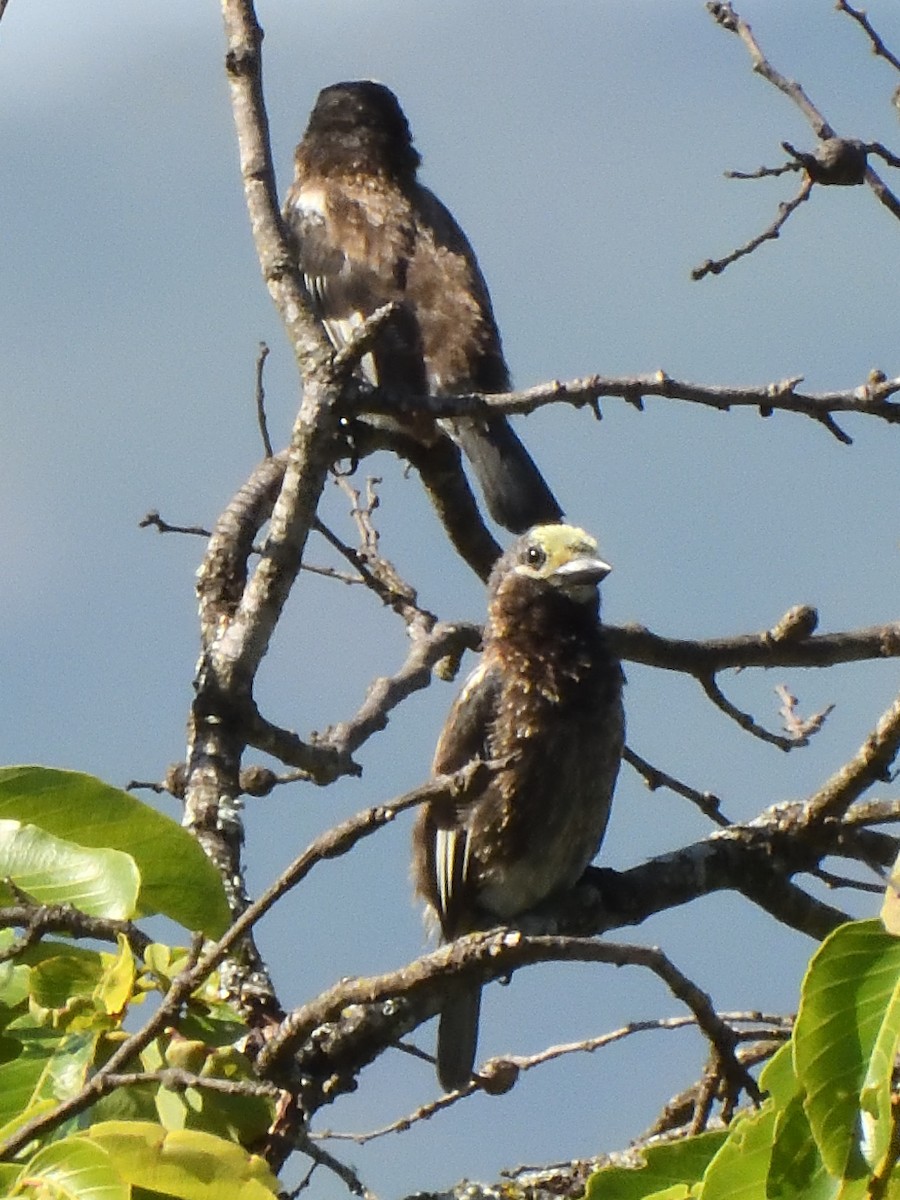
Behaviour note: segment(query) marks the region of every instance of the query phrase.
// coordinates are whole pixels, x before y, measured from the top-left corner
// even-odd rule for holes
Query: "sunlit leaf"
[[[61,1200],[130,1200],[130,1189],[116,1169],[109,1155],[97,1144],[81,1136],[72,1136],[53,1143],[38,1151],[20,1171],[17,1179],[9,1194],[15,1196],[57,1197]]]
[[[103,966],[103,973],[94,994],[109,1014],[114,1015],[123,1012],[132,994],[136,975],[134,956],[126,938],[120,934],[118,938],[118,951],[115,955],[104,952],[100,955]]]
[[[813,958],[803,984],[801,1003],[794,1035],[794,1062],[798,1080],[805,1093],[804,1105],[811,1130],[826,1166],[838,1179],[861,1179],[880,1164],[889,1140],[891,1125],[890,1100],[890,1073],[900,1033],[900,1005],[897,992],[900,979],[900,941],[887,933],[878,920],[845,924],[829,936]]]
[[[642,1152],[643,1166],[632,1169],[615,1166],[604,1168],[594,1173],[588,1182],[584,1200],[663,1200],[678,1200],[688,1197],[691,1185],[699,1181],[709,1162],[721,1146],[727,1136],[724,1131],[715,1131],[667,1144],[651,1147]]]
[[[105,1149],[124,1178],[133,1185],[186,1200],[269,1200],[279,1192],[279,1184],[261,1157],[252,1155],[233,1143],[203,1132],[184,1130],[167,1132],[157,1125],[139,1122],[107,1122],[92,1126],[89,1136]]]
[[[885,890],[880,916],[885,929],[894,936],[900,936],[900,855],[898,855],[891,870]]]
[[[774,1106],[769,1101],[760,1111],[737,1118],[730,1127],[727,1139],[708,1167],[704,1176],[702,1192],[703,1200],[767,1200],[766,1183],[769,1171],[776,1117]]]
[[[767,1196],[777,1197],[781,1200],[829,1200],[840,1195],[849,1200],[847,1193],[842,1190],[843,1185],[828,1173],[812,1135],[801,1095],[797,1094],[777,1114],[772,1151],[767,1183]]]
[[[6,1124],[48,1098],[56,1102],[69,1098],[81,1090],[94,1054],[98,1034],[87,1032],[61,1032],[57,1030],[19,1027],[11,1030],[8,1036],[17,1036],[21,1048],[16,1057],[0,1064],[0,1124]]]
[[[18,1131],[20,1127],[29,1122],[42,1116],[57,1107],[57,1100],[48,1097],[32,1104],[28,1109],[16,1113],[11,1119],[0,1124],[0,1142],[4,1141]],[[1,1169],[7,1164],[0,1164]]]
[[[58,952],[51,957],[47,956],[33,966],[31,974],[31,993],[36,1002],[45,1008],[60,1009],[78,996],[91,996],[98,984],[103,970],[100,953],[79,947],[63,948],[56,944]]]
[[[19,889],[42,904],[70,904],[93,916],[124,919],[135,914],[140,882],[137,866],[129,855],[114,849],[88,848],[55,836],[32,824],[21,824],[18,820],[0,819],[0,880],[10,880]],[[10,886],[0,882],[0,904],[12,904],[18,899]]]
[[[85,774],[31,766],[0,768],[0,818],[28,821],[58,837],[68,839],[84,847],[113,848],[131,855],[139,869],[141,880],[139,909],[142,914],[163,913],[190,929],[202,930],[211,936],[219,936],[229,924],[228,906],[219,876],[193,837],[176,822],[128,794]]]

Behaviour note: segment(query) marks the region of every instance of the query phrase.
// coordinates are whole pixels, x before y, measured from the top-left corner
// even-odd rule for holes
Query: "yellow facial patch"
[[[563,565],[577,559],[598,557],[597,541],[582,529],[569,525],[553,524],[536,527],[522,539],[523,546],[516,572],[536,578],[547,578]]]

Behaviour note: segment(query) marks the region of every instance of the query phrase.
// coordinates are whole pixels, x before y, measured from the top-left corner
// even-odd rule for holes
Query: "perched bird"
[[[489,581],[489,603],[482,658],[455,701],[437,745],[433,766],[435,774],[454,772],[477,758],[495,764],[480,790],[459,800],[432,801],[419,812],[413,836],[413,871],[416,887],[438,923],[443,940],[518,917],[548,897],[573,887],[595,855],[604,835],[624,742],[623,674],[600,625],[598,584],[612,568],[599,557],[596,541],[582,530],[568,525],[543,525],[526,533],[498,560]],[[480,986],[455,984],[442,1011],[438,1035],[437,1067],[440,1080],[446,1090],[464,1086],[471,1076],[476,1048]]]
[[[389,325],[362,364],[370,383],[407,396],[507,391],[511,385],[486,285],[469,242],[448,210],[416,179],[420,160],[398,100],[386,86],[370,81],[336,83],[320,92],[295,155],[295,177],[285,199],[284,215],[310,293],[335,347],[340,349],[363,321],[381,306],[393,300],[402,306],[402,319]],[[518,534],[533,524],[558,520],[563,513],[521,441],[503,416],[440,422],[469,457],[493,519]],[[422,440],[438,436],[431,421],[415,430]]]

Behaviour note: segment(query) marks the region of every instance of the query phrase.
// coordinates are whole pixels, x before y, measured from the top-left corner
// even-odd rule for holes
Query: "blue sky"
[[[290,354],[259,276],[241,194],[217,4],[86,0],[78,6],[11,0],[0,29],[0,280],[0,372],[4,437],[0,446],[0,672],[4,691],[3,758],[84,769],[115,783],[157,777],[181,755],[197,639],[193,579],[203,544],[137,529],[150,507],[174,522],[209,524],[261,455],[252,402],[257,342],[272,346],[266,379],[273,440],[284,443],[299,394]],[[855,387],[874,366],[898,375],[900,228],[865,189],[820,190],[774,243],[714,279],[691,283],[690,268],[731,249],[767,224],[796,181],[729,182],[722,173],[779,161],[781,139],[809,147],[812,138],[797,110],[751,72],[745,51],[694,2],[369,3],[261,0],[266,85],[280,188],[289,183],[292,149],[319,87],[343,78],[378,77],[398,92],[424,158],[423,177],[454,210],[480,254],[516,382],[663,370],[702,383],[758,384],[802,374],[812,390]],[[803,418],[710,413],[651,399],[642,414],[610,400],[598,425],[587,412],[544,411],[519,425],[573,520],[595,532],[615,569],[604,588],[606,618],[701,638],[768,628],[794,603],[816,603],[825,630],[895,619],[898,572],[897,440],[892,428],[848,418],[849,449]],[[698,1069],[698,1044],[691,1033],[658,1035],[532,1073],[506,1098],[479,1098],[413,1131],[346,1152],[380,1195],[623,1146]],[[788,755],[750,740],[704,702],[692,681],[629,668],[629,740],[636,751],[698,787],[717,791],[736,818],[810,792],[856,748],[897,689],[891,662],[821,673],[744,674],[722,681],[732,699],[777,724],[776,683],[790,684],[806,713],[835,701],[837,709],[811,748]],[[288,1005],[341,976],[395,967],[425,947],[408,880],[408,820],[319,872],[259,932]],[[371,676],[397,668],[405,650],[403,629],[360,590],[304,576],[260,676],[257,696],[270,718],[304,733],[350,715]],[[777,67],[801,82],[839,132],[896,145],[895,77],[829,0],[745,0],[739,7]],[[364,776],[324,791],[297,787],[251,805],[247,813],[249,882],[258,891],[321,828],[422,781],[454,687],[439,683],[410,702],[360,755]],[[660,945],[725,1007],[792,1009],[809,942],[776,927],[737,897],[715,897],[627,934]],[[636,974],[565,966],[524,973],[487,995],[482,1052],[523,1051],[679,1009],[656,985]],[[481,619],[482,587],[449,553],[417,483],[386,457],[364,467],[382,476],[381,546],[442,616]],[[706,833],[700,815],[623,771],[603,862],[624,867]],[[333,1128],[365,1129],[411,1110],[435,1091],[430,1071],[398,1054],[385,1057],[325,1119]],[[869,0],[869,15],[898,48],[900,19],[891,0]],[[334,489],[324,508],[334,527],[352,539],[345,502]],[[313,1194],[335,1195],[335,1182],[318,1176]],[[324,546],[311,541],[310,559],[329,562]]]

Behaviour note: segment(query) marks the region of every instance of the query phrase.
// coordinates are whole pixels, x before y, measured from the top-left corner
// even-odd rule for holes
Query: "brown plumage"
[[[415,825],[413,869],[416,886],[439,925],[443,940],[518,917],[548,897],[573,887],[597,851],[604,835],[624,741],[621,666],[609,649],[600,623],[598,585],[611,568],[598,555],[596,542],[579,528],[546,524],[522,536],[497,562],[489,583],[489,605],[482,660],[463,687],[450,712],[435,753],[433,772],[450,773],[478,758],[498,764],[480,791],[460,803],[433,802],[422,809]],[[438,1038],[438,1074],[446,1090],[464,1086],[471,1074],[475,1058],[480,986],[454,985],[442,1012]]]
[[[504,391],[511,385],[489,296],[471,246],[447,208],[416,179],[420,158],[412,143],[407,121],[392,91],[370,80],[334,84],[320,93],[295,156],[295,178],[285,200],[284,213],[310,293],[335,347],[343,346],[356,328],[379,307],[393,300],[402,306],[402,319],[390,325],[362,366],[370,382],[396,394],[411,396]],[[526,450],[504,416],[441,422],[471,461],[493,518],[518,533],[537,522],[559,520],[562,511]],[[413,430],[423,441],[439,435],[432,422],[413,424]]]

